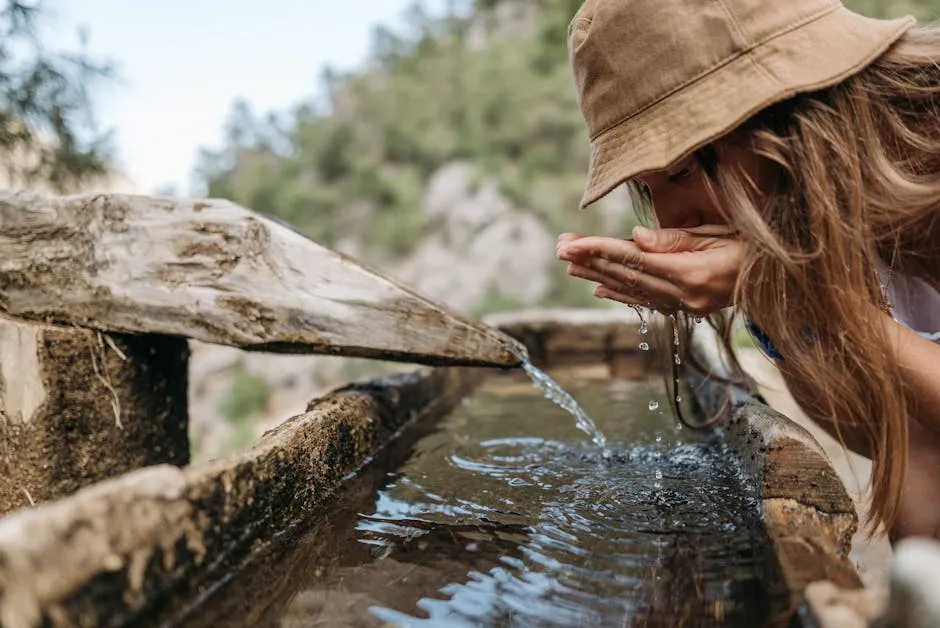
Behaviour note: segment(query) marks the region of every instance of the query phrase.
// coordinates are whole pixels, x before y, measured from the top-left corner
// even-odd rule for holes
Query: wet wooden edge
[[[708,376],[690,367],[684,369],[684,378],[699,404],[701,413],[709,416],[722,412],[727,416],[716,427],[716,433],[734,449],[750,482],[757,488],[761,502],[760,516],[770,543],[772,565],[776,568],[775,591],[789,598],[788,621],[795,625],[814,626],[819,624],[806,598],[807,587],[814,582],[827,581],[842,589],[852,590],[862,588],[861,578],[849,558],[852,538],[858,527],[858,517],[853,501],[820,444],[809,432],[787,417],[769,407],[743,384],[737,385],[721,381],[713,375],[727,376],[730,372],[713,331],[703,327],[693,340],[692,353],[712,375]]]
[[[250,550],[254,541],[263,540],[292,521],[315,514],[347,476],[354,473],[414,422],[446,414],[488,372],[483,369],[440,367],[344,387],[311,403],[306,412],[289,420],[263,436],[251,449],[230,458],[181,469],[170,465],[153,466],[84,488],[70,497],[9,515],[0,522],[0,625],[9,628],[76,625],[134,625],[164,611],[175,597],[202,587],[205,574],[236,562]]]

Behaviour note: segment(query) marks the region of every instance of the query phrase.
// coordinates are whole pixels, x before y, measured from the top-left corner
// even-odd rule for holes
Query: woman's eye
[[[679,181],[686,178],[691,174],[689,168],[684,168],[669,175],[669,181],[674,182]]]
[[[668,180],[673,183],[680,182],[691,177],[695,170],[695,162],[691,162],[673,172],[668,175]]]

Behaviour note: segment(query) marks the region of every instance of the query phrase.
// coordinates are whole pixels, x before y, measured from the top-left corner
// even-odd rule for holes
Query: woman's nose
[[[692,228],[701,226],[704,222],[699,204],[699,199],[691,198],[686,194],[678,194],[666,192],[652,192],[653,206],[660,228]]]

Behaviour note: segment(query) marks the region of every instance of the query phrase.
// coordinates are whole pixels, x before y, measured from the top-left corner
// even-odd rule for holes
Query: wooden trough
[[[229,202],[112,195],[49,198],[23,193],[0,193],[0,511],[9,512],[0,521],[0,623],[3,627],[159,625],[184,618],[195,624],[203,595],[220,587],[240,585],[227,576],[260,545],[298,525],[334,525],[327,515],[337,490],[351,473],[371,473],[368,463],[389,454],[392,444],[413,441],[495,371],[480,367],[516,367],[520,345],[540,366],[606,369],[613,378],[639,378],[659,368],[651,353],[636,350],[638,322],[629,312],[565,311],[520,312],[492,318],[487,325],[457,316],[395,281],[316,244],[285,227]],[[786,600],[789,621],[811,627],[816,619],[804,596],[810,582],[828,581],[844,589],[858,588],[860,579],[846,556],[857,521],[852,502],[821,449],[809,434],[746,392],[686,368],[684,377],[702,412],[709,414],[729,398],[735,402],[719,433],[734,447],[761,499],[760,515],[767,538],[768,586]],[[248,451],[206,464],[189,465],[187,387],[189,338],[257,351],[325,353],[423,363],[425,367],[406,375],[346,386],[311,402],[306,411],[265,434]],[[269,595],[264,604],[218,611],[251,626],[273,625],[289,599],[289,576],[259,569],[251,584],[255,597]],[[714,373],[722,370],[715,340],[700,333],[696,352]],[[314,564],[318,548],[306,547]]]
[[[0,521],[0,623],[7,628],[84,625],[157,625],[186,615],[195,593],[213,588],[259,544],[317,512],[328,513],[331,496],[346,477],[383,452],[393,441],[412,438],[430,428],[490,372],[476,367],[435,367],[388,379],[348,385],[310,403],[307,411],[266,434],[245,453],[210,463],[184,467],[157,465],[89,486],[68,497],[10,515]],[[770,585],[790,597],[793,621],[809,621],[802,593],[809,582],[828,578],[844,586],[858,586],[858,576],[845,556],[857,521],[852,502],[820,449],[805,431],[740,391],[724,437],[736,447],[762,499],[762,518],[768,537]],[[542,365],[605,367],[620,378],[647,373],[653,366],[651,354],[636,350],[637,322],[628,312],[520,312],[490,320],[494,326],[521,340]],[[223,609],[231,617],[243,617],[246,625],[270,625],[288,602],[282,584],[290,575],[260,572],[272,598],[259,606],[256,596],[266,594],[255,579],[253,608],[263,608],[262,616],[244,617],[245,609]],[[693,377],[689,380],[706,411],[729,391],[723,384]],[[708,357],[708,339],[698,348]],[[315,562],[316,549],[307,548]]]

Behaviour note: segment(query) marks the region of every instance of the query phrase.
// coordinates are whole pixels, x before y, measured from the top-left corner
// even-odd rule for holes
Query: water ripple
[[[671,421],[648,411],[649,387],[589,384],[569,389],[607,437],[607,456],[572,427],[569,415],[534,393],[479,392],[417,446],[415,454],[376,498],[374,512],[359,515],[355,528],[356,542],[369,553],[346,566],[339,587],[350,592],[362,580],[361,594],[377,601],[368,607],[373,619],[403,626],[512,626],[675,625],[759,625],[767,601],[763,586],[761,542],[756,523],[757,502],[742,483],[740,468],[722,445],[699,442],[669,427]],[[391,589],[368,587],[364,574],[405,564],[412,565]]]

